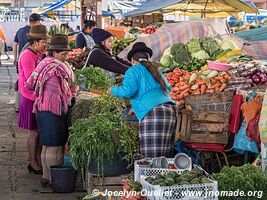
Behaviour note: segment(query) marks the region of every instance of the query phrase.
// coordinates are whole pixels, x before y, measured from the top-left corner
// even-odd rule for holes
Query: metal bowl
[[[192,162],[190,157],[187,155],[183,153],[178,153],[174,158],[174,165],[176,168],[177,169],[188,169],[190,170],[192,166]]]

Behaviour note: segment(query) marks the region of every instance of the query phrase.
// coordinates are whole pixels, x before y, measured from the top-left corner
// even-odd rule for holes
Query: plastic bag
[[[252,141],[257,141],[255,142],[260,143],[260,137],[259,128],[258,123],[259,125],[260,114],[257,114],[256,117],[255,117],[249,122],[246,132],[247,137]]]
[[[246,130],[247,126],[246,127],[246,122],[244,119],[241,125],[240,129],[235,139],[233,147],[234,151],[238,152],[236,153],[244,154],[245,151],[247,151],[255,153],[259,153],[259,151],[257,143],[254,141],[250,141],[247,136],[246,134]]]

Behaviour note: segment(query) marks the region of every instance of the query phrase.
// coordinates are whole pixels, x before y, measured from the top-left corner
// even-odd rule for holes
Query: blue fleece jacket
[[[130,98],[133,110],[140,122],[155,106],[169,102],[175,104],[175,102],[170,98],[169,94],[163,93],[160,84],[156,81],[152,75],[146,68],[146,67],[141,64],[137,64],[137,65],[130,67],[126,72],[124,77],[124,81],[122,82],[122,86],[113,86],[111,91],[112,95],[122,98]],[[171,90],[171,86],[168,83],[163,74],[162,76],[166,83],[169,92]]]

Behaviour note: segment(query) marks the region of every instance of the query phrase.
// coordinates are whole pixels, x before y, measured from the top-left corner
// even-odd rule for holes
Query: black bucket
[[[69,193],[74,192],[76,183],[76,178],[77,172],[72,166],[62,165],[56,165],[50,167],[52,183],[52,188],[53,192],[62,193]]]

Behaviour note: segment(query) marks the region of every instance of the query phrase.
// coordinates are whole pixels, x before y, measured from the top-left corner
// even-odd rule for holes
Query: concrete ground
[[[31,199],[46,200],[75,200],[85,193],[78,193],[78,192],[66,194],[60,194],[52,193],[51,189],[43,189],[40,185],[40,175],[29,174],[27,169],[28,161],[27,163],[28,157],[26,143],[28,134],[27,132],[17,128],[17,113],[15,113],[14,100],[15,102],[14,93],[14,84],[17,78],[15,69],[13,66],[13,60],[3,61],[3,63],[0,67],[0,200],[27,200]]]

